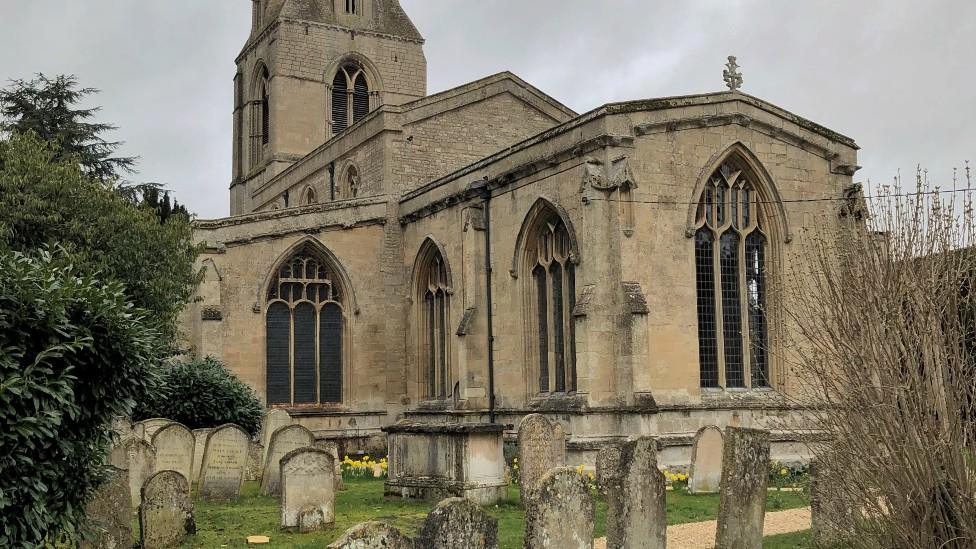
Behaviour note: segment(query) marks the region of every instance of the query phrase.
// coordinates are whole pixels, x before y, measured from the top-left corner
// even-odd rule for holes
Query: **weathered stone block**
[[[207,438],[199,482],[198,494],[201,498],[213,500],[229,500],[238,498],[243,481],[249,446],[249,438],[246,432],[236,425],[226,424],[213,430]]]
[[[141,489],[143,484],[155,471],[156,450],[153,446],[141,438],[134,438],[125,442],[124,446],[118,446],[113,449],[110,455],[110,464],[118,468],[127,470],[131,507],[134,513],[140,505]]]
[[[156,473],[146,481],[142,488],[142,502],[139,513],[142,549],[153,549],[179,546],[186,537],[196,533],[193,504],[190,495],[189,481],[181,474],[175,471],[166,470]]]
[[[334,465],[332,456],[323,450],[312,447],[301,447],[290,452],[281,458],[279,471],[280,487],[281,527],[285,529],[299,528],[303,533],[325,528],[335,523],[335,512]]]
[[[719,492],[722,474],[723,438],[721,430],[715,426],[706,426],[697,431],[693,444],[688,489],[690,493],[697,494]]]
[[[86,506],[86,523],[82,531],[85,539],[80,544],[80,549],[130,549],[132,545],[132,508],[127,471],[110,465],[109,479],[98,490]]]
[[[414,549],[415,545],[411,539],[404,535],[397,528],[382,522],[373,521],[359,524],[350,528],[337,540],[328,546],[328,549]]]
[[[314,435],[303,426],[295,424],[282,427],[275,431],[269,439],[269,446],[265,459],[262,476],[261,494],[267,496],[277,495],[281,493],[280,461],[288,453],[301,448],[310,447],[314,444]]]
[[[471,549],[490,549],[498,547],[497,520],[489,515],[476,504],[464,498],[447,498],[439,503],[427,516],[416,541],[417,546],[427,549],[452,549],[461,547]]]
[[[541,477],[551,468],[565,466],[565,432],[560,423],[551,421],[541,414],[531,414],[523,417],[518,430],[518,449],[521,496],[524,503],[528,494]]]
[[[586,481],[575,469],[568,467],[551,469],[537,482],[536,487],[524,497],[525,513],[525,536],[524,541],[526,549],[591,549],[593,545],[593,535],[595,506]]]
[[[651,437],[643,437],[639,439],[600,449],[597,460],[597,474],[599,486],[608,503],[607,542],[608,549],[665,549],[667,524],[665,492],[665,479],[657,465],[656,441]]]
[[[716,540],[716,549],[761,549],[767,493],[770,443],[768,432],[763,430],[729,427],[725,431],[722,483]]]

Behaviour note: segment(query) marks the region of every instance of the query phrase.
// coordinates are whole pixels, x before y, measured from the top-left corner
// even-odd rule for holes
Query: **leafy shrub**
[[[227,423],[235,423],[254,436],[259,431],[264,409],[252,388],[237,378],[218,359],[208,358],[177,364],[163,370],[161,385],[140,403],[135,413],[134,420],[160,417],[178,421],[192,429],[214,427]]]
[[[112,416],[129,414],[137,398],[153,380],[159,364],[159,333],[147,323],[145,313],[128,303],[121,285],[78,276],[62,255],[41,251],[34,257],[4,250],[0,243],[0,426],[0,547],[36,547],[60,535],[78,532],[86,500],[104,479],[104,464]]]

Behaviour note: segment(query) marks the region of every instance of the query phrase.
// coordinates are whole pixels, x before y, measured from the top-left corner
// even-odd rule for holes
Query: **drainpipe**
[[[488,371],[488,402],[489,422],[494,424],[496,420],[495,409],[494,368],[494,344],[492,308],[493,304],[492,289],[491,224],[490,211],[491,193],[487,179],[478,180],[469,185],[469,190],[480,190],[483,200],[483,214],[485,238],[485,271],[486,293],[487,348]]]

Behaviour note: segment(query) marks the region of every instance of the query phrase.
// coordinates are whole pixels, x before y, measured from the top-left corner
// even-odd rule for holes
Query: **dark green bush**
[[[178,421],[192,429],[214,427],[227,423],[235,423],[254,436],[259,431],[264,409],[252,388],[236,378],[218,359],[208,358],[177,364],[163,370],[161,386],[139,403],[133,419],[138,420],[159,417]]]
[[[128,303],[121,285],[78,276],[62,255],[42,251],[31,257],[10,251],[0,242],[0,518],[0,547],[37,547],[47,538],[77,532],[83,516],[84,503],[105,477],[103,467],[112,416],[130,414],[138,396],[155,381],[160,335],[146,320],[144,313]]]

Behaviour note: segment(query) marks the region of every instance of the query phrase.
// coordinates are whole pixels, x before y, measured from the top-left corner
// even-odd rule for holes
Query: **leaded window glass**
[[[538,358],[539,393],[567,393],[576,391],[575,334],[571,309],[575,306],[575,268],[571,260],[571,242],[569,232],[558,216],[552,215],[550,220],[540,223],[534,240],[530,242],[527,253],[530,262],[531,288],[534,297],[530,301],[535,310],[531,318],[535,325],[535,352]]]
[[[440,252],[435,249],[426,259],[422,268],[419,272],[419,289],[422,307],[421,313],[422,349],[421,364],[423,368],[424,385],[427,400],[447,399],[450,395],[450,385],[448,342],[449,288],[446,265]]]
[[[301,405],[342,402],[342,348],[343,329],[342,296],[331,270],[315,251],[307,246],[294,255],[279,268],[268,290],[268,304],[266,320],[266,375],[267,401],[269,405]]]
[[[700,386],[716,388],[764,387],[769,385],[768,367],[765,268],[767,238],[755,186],[749,174],[730,161],[722,165],[708,181],[697,205],[695,243],[695,261],[700,373]]]

